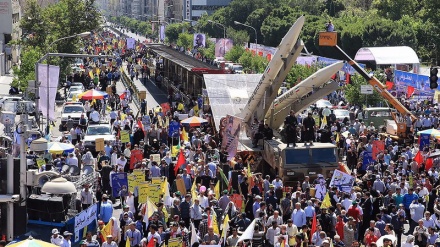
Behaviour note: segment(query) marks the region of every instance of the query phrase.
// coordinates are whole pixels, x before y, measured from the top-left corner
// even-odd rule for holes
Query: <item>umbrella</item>
[[[395,236],[391,235],[383,235],[385,236],[381,236],[376,242],[377,247],[382,247],[383,245],[383,240],[386,238],[390,239],[391,241],[394,245],[394,247],[397,239]]]
[[[48,151],[53,154],[63,154],[61,153],[66,152],[68,153],[73,152],[75,148],[72,144],[57,142],[52,142],[48,143]]]
[[[44,241],[33,239],[33,238],[31,235],[28,239],[18,242],[8,245],[8,247],[56,247],[58,246]]]
[[[208,122],[208,121],[202,118],[194,116],[181,121],[181,124],[184,125],[192,127],[202,126],[201,125],[209,123]]]
[[[416,134],[419,135],[424,134],[428,134],[435,137],[440,136],[440,131],[436,129],[429,129],[421,131],[420,131]]]
[[[86,100],[101,99],[108,97],[108,94],[106,92],[100,91],[93,89],[92,89],[78,95],[78,98]]]

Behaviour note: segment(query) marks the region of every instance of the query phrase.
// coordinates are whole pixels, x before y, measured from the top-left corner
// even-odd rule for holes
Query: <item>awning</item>
[[[418,57],[415,51],[411,47],[405,46],[395,46],[393,47],[366,47],[359,49],[355,57],[354,61],[369,61],[373,62],[377,65],[407,64],[419,64],[420,62]]]
[[[257,84],[262,76],[262,74],[203,74],[204,78],[206,89],[214,119],[215,124],[217,129],[220,125],[220,119],[227,115],[238,116],[242,111],[256,87]]]

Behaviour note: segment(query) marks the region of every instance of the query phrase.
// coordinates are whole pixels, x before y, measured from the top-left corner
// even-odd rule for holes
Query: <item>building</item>
[[[213,14],[216,10],[229,5],[231,1],[232,0],[182,0],[184,1],[183,8],[183,13],[184,19],[198,20],[201,16],[205,14],[209,15]]]

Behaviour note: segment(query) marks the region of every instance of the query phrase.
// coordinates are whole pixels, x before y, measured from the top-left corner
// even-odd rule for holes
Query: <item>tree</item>
[[[242,64],[244,71],[252,73],[263,73],[267,66],[268,62],[264,57],[260,56],[254,55],[249,51],[245,51],[240,57],[238,60],[239,63]]]
[[[180,47],[184,47],[185,49],[185,50],[194,48],[193,47],[193,35],[188,33],[180,33],[177,40],[177,45]]]
[[[392,20],[398,20],[404,15],[409,15],[413,16],[417,11],[418,6],[420,6],[419,1],[417,0],[410,0],[412,1],[404,0],[374,0],[373,5],[378,11],[379,16],[386,17]]]
[[[264,38],[264,43],[267,45],[276,47],[281,41],[292,25],[300,15],[300,13],[296,11],[292,8],[288,6],[283,6],[273,10],[269,16],[264,20],[261,29],[262,34]]]
[[[198,50],[201,54],[203,56],[207,58],[207,59],[214,60],[215,58],[215,43],[207,39],[206,40],[205,42],[206,46],[205,48],[199,48]]]
[[[299,64],[295,64],[290,70],[285,80],[289,87],[292,87],[310,76],[318,70],[321,66],[315,64],[311,66],[306,66]]]
[[[25,90],[27,88],[29,80],[35,80],[35,64],[43,54],[39,47],[25,46],[21,53],[21,63],[20,67],[16,66],[13,67],[13,72],[14,76],[11,86],[17,87],[21,90]]]
[[[179,38],[179,34],[183,32],[184,30],[188,30],[190,26],[190,24],[186,22],[182,23],[173,23],[166,26],[165,32],[165,36],[168,40],[171,43],[175,43],[178,39]]]
[[[367,81],[360,75],[359,74],[355,74],[351,76],[351,83],[346,86],[344,92],[345,90],[345,97],[350,104],[362,106],[363,105],[371,106],[375,106],[377,105],[381,102],[383,102],[383,98],[378,92],[374,90],[372,95],[368,95],[368,96],[361,94],[360,91],[361,85],[369,85]]]
[[[237,45],[243,45],[249,41],[249,35],[246,31],[242,30],[236,30],[230,27],[226,30],[227,37],[233,40],[233,43]]]
[[[24,43],[31,46],[40,46],[45,42],[47,34],[47,27],[44,22],[45,20],[43,15],[43,11],[41,7],[36,0],[30,0],[26,2],[24,10],[24,14],[20,21],[20,26],[23,30],[23,36],[25,36]]]
[[[239,59],[245,51],[245,49],[240,45],[235,45],[225,54],[225,58],[227,61],[231,61],[235,63],[238,62]]]

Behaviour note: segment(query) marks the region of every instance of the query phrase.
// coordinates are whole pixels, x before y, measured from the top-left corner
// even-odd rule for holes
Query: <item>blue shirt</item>
[[[112,216],[113,212],[113,208],[112,204],[110,200],[105,201],[107,202],[101,202],[100,213],[100,218],[107,224]]]
[[[403,197],[402,203],[403,203],[406,209],[409,209],[410,204],[415,200],[417,200],[419,198],[417,194],[415,193],[411,194],[413,195],[409,194],[405,194]]]
[[[300,228],[305,225],[306,225],[306,215],[304,211],[305,210],[299,209],[300,210],[295,209],[292,214],[292,218],[293,224]]]
[[[185,186],[186,190],[190,190],[192,186],[191,178],[190,175],[186,174],[188,175],[184,175],[182,176]]]
[[[306,217],[313,217],[315,213],[315,207],[311,206],[307,206],[304,210]]]
[[[156,166],[152,166],[150,170],[151,174],[151,177],[160,177],[160,168],[159,168]]]
[[[253,212],[254,218],[258,218],[258,215],[256,215],[256,211],[260,208],[260,203],[256,201],[256,202],[253,203]]]
[[[106,144],[105,148],[105,152],[106,156],[111,157],[111,153],[113,149],[112,146],[107,146]]]
[[[128,236],[128,238],[132,238],[134,239],[130,240],[130,246],[140,245],[139,244],[142,238],[142,236],[139,230],[135,229],[136,230],[132,231],[130,229],[126,231],[125,235],[125,239],[126,241]],[[124,245],[125,247],[125,244]]]

